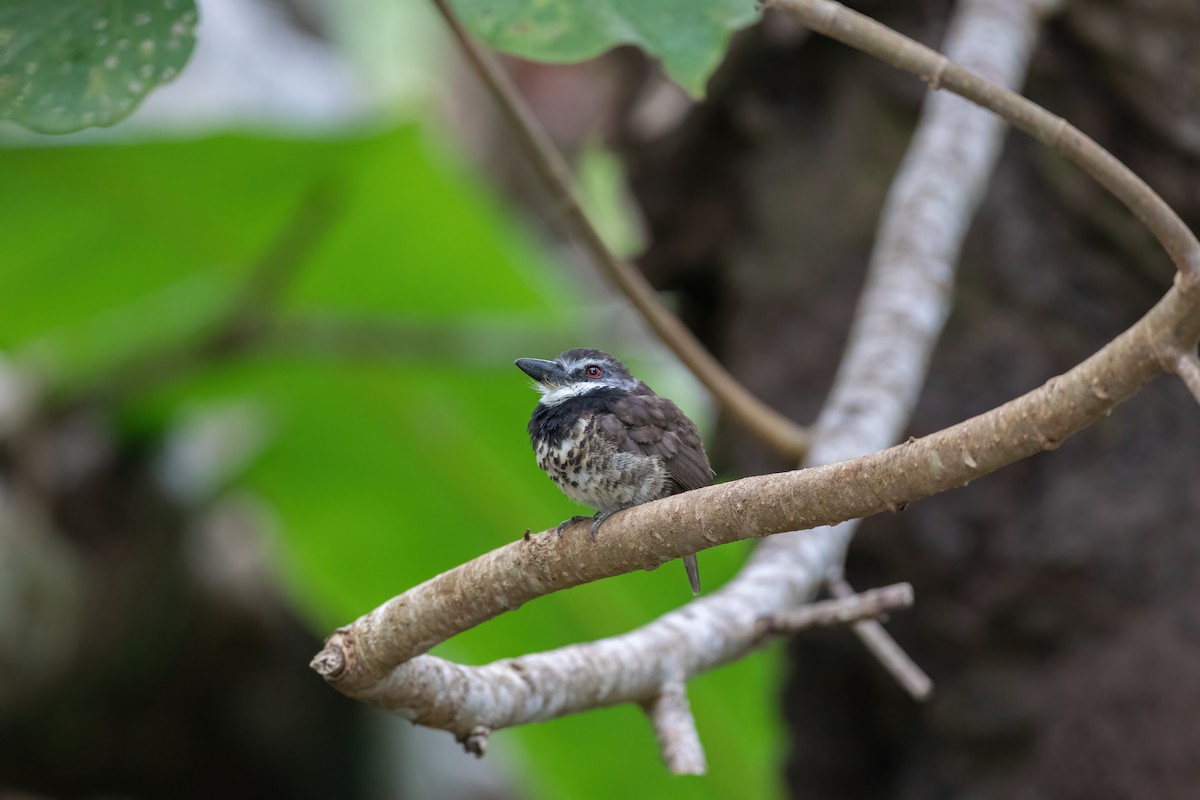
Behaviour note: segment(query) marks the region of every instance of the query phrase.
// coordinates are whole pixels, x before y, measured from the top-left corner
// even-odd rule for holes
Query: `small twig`
[[[706,771],[706,759],[686,693],[686,688],[682,679],[667,683],[654,698],[642,706],[652,723],[663,760],[673,774],[703,775]]]
[[[854,594],[836,599],[812,603],[762,619],[760,623],[765,634],[794,634],[813,629],[839,625],[866,620],[872,620],[885,612],[912,607],[914,596],[911,584],[899,583]]]
[[[932,680],[905,652],[876,619],[863,619],[852,624],[854,632],[868,649],[905,690],[916,700],[923,701],[929,698],[933,689]],[[854,590],[843,578],[827,581],[830,593],[841,600],[856,597]]]
[[[486,754],[491,732],[486,726],[476,726],[459,740],[466,752],[481,759]]]
[[[526,105],[504,71],[489,52],[477,45],[462,26],[446,0],[432,0],[459,43],[471,67],[485,85],[517,136],[518,141],[552,199],[561,207],[566,221],[579,245],[588,252],[599,269],[622,292],[648,325],[712,394],[719,406],[738,424],[781,453],[793,458],[801,458],[810,443],[807,430],[765,404],[752,394],[712,356],[681,321],[662,304],[656,292],[641,273],[614,255],[590,221],[576,197],[570,172],[560,153]]]

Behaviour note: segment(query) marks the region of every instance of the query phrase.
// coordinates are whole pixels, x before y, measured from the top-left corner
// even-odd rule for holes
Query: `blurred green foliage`
[[[551,354],[582,343],[572,322],[584,305],[573,285],[470,175],[412,126],[369,138],[309,142],[230,135],[190,142],[0,151],[0,222],[5,250],[0,265],[0,347],[65,391],[76,391],[147,354],[167,354],[208,330],[312,188],[329,182],[341,205],[336,219],[276,304],[279,317],[406,325],[408,341],[394,359],[263,349],[207,362],[170,381],[121,394],[116,413],[122,435],[151,448],[186,414],[231,403],[253,403],[268,421],[266,448],[223,488],[256,493],[270,502],[280,521],[283,583],[316,634],[326,633],[418,582],[520,536],[527,527],[540,531],[577,511],[536,468],[524,429],[536,397],[511,362],[515,356]],[[711,765],[704,779],[673,779],[660,764],[649,725],[635,708],[611,709],[496,734],[526,767],[513,777],[532,797],[770,797],[779,772],[774,660],[758,655],[695,681],[691,697]],[[681,564],[669,564],[654,572],[628,575],[544,598],[443,644],[434,653],[475,663],[622,632],[690,599]],[[701,555],[705,585],[712,590],[733,573],[747,550],[740,544]],[[519,330],[545,331],[536,352],[510,350],[531,343]],[[465,326],[485,335],[457,336]]]
[[[592,58],[619,45],[634,44],[661,60],[665,72],[693,96],[703,96],[708,78],[722,60],[732,32],[753,22],[759,14],[755,0],[595,0],[586,3],[570,0],[452,0],[465,25],[493,47],[529,59],[553,62],[575,62]]]
[[[198,16],[193,0],[0,0],[0,119],[11,119],[39,132],[66,133],[94,126],[109,126],[127,118],[151,90],[177,76],[191,55]]]
[[[67,133],[89,127],[113,125],[129,116],[152,90],[179,75],[192,53],[198,16],[194,0],[0,0],[0,119],[11,119],[42,133]],[[753,22],[759,14],[755,0],[662,0],[653,4],[635,0],[600,0],[582,4],[563,0],[456,0],[454,5],[467,27],[494,47],[526,58],[554,62],[575,62],[588,59],[619,45],[634,44],[662,61],[665,72],[694,96],[703,96],[707,80],[722,59],[732,32]]]

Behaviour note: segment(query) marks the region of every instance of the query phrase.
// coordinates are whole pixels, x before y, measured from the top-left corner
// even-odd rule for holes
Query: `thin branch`
[[[800,458],[808,447],[808,432],[754,396],[709,353],[684,324],[661,303],[656,292],[640,272],[614,255],[592,224],[576,198],[571,174],[562,157],[493,56],[474,42],[462,26],[446,0],[432,0],[458,41],[471,67],[485,85],[515,133],[519,143],[553,201],[560,207],[576,241],[586,250],[600,270],[629,301],[649,326],[711,393],[720,407],[736,423],[776,450],[789,457]]]
[[[839,594],[836,599],[812,603],[768,617],[764,617],[761,622],[764,632],[794,634],[814,629],[870,621],[886,612],[910,608],[915,600],[911,584],[899,583],[855,594],[851,591],[848,595]]]
[[[706,773],[706,759],[686,693],[685,683],[681,679],[668,682],[654,698],[643,706],[652,724],[665,764],[673,774],[687,774],[700,775]]]
[[[933,92],[927,96],[915,133],[886,198],[865,284],[834,385],[814,426],[814,445],[803,463],[808,466],[833,462],[885,448],[899,440],[909,420],[928,371],[929,360],[951,308],[961,245],[996,164],[1007,127],[1001,119],[955,95]],[[947,55],[1003,86],[1020,87],[1038,30],[1041,11],[1037,3],[1006,0],[962,0],[945,38]],[[833,561],[814,566],[795,562],[794,579],[815,590],[825,575],[841,575],[845,550],[858,527],[857,519],[808,534],[829,538]],[[751,577],[760,564],[794,560],[801,551],[792,537],[777,537],[764,544],[745,568]],[[873,654],[904,653],[879,624],[868,621],[855,629]],[[914,671],[895,672],[895,658],[882,663],[917,700],[927,698],[928,682],[906,680]]]
[[[606,522],[602,537],[591,543],[585,523],[568,529],[561,538],[548,531],[506,545],[420,584],[335,633],[311,665],[341,691],[438,727],[482,724],[494,730],[514,722],[500,700],[500,688],[485,691],[491,701],[468,709],[447,703],[439,679],[486,680],[489,668],[467,668],[421,655],[441,641],[538,597],[594,580],[657,565],[719,544],[786,531],[794,532],[902,508],[916,500],[960,486],[1025,457],[1054,448],[1110,411],[1161,372],[1154,354],[1161,340],[1184,332],[1200,338],[1200,311],[1173,288],[1144,318],[1077,367],[1003,406],[918,440],[847,461],[790,472],[751,477],[678,495],[618,512]],[[743,584],[722,589],[658,620],[663,626],[690,619],[692,624],[729,619],[721,600],[752,589]],[[690,662],[684,676],[724,662],[746,650],[745,635],[726,630],[709,646],[677,654]],[[646,700],[666,681],[664,675],[645,686],[618,676],[630,654],[623,650],[602,682],[618,701]],[[543,705],[536,719],[580,709],[578,695]],[[572,658],[569,681],[582,685],[593,667]],[[552,652],[576,652],[602,644],[596,642]],[[545,673],[525,687],[543,690]],[[454,692],[467,703],[473,694]],[[547,659],[549,653],[519,659]]]
[[[1200,311],[1186,281],[1177,277],[1176,286],[1141,320],[1087,360],[1035,390],[996,409],[925,438],[859,458],[795,472],[744,479],[629,509],[610,518],[598,543],[587,543],[585,534],[571,529],[562,539],[542,533],[483,556],[408,591],[333,635],[311,665],[333,685],[348,695],[394,711],[415,722],[465,735],[478,726],[491,730],[618,703],[650,701],[669,681],[691,676],[742,656],[763,639],[755,621],[764,615],[802,603],[841,562],[845,540],[800,529],[902,508],[910,501],[963,484],[1035,452],[1050,449],[1109,411],[1161,371],[1157,356],[1168,345],[1200,339]],[[541,595],[594,579],[654,565],[722,542],[790,529],[771,541],[789,539],[785,559],[757,559],[725,587],[630,633],[477,667],[461,666],[423,653],[443,639]],[[1161,202],[1142,184],[1139,207],[1154,209]],[[1173,249],[1190,259],[1200,248],[1192,238]],[[944,77],[953,71],[944,60],[931,74]]]
[[[899,69],[922,76],[935,89],[947,89],[995,112],[1083,169],[1122,202],[1151,230],[1181,274],[1176,287],[1188,296],[1200,290],[1200,249],[1193,234],[1174,212],[1147,184],[1107,151],[1068,122],[1014,92],[994,84],[948,60],[945,56],[831,0],[766,0],[768,5],[791,11],[808,27],[871,55]]]
[[[933,683],[929,676],[909,657],[877,619],[866,619],[854,622],[852,629],[867,648],[900,685],[916,700],[924,701],[932,694]],[[836,579],[828,582],[829,590],[835,597],[849,599],[860,597],[844,579]]]

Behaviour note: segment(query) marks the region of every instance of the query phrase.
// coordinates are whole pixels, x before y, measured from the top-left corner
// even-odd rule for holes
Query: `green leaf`
[[[620,44],[635,44],[661,60],[666,73],[693,96],[702,97],[707,79],[721,61],[732,32],[757,20],[758,12],[755,0],[593,0],[454,0],[454,5],[467,27],[494,47],[525,58],[553,62],[574,62],[591,58]]]
[[[388,322],[426,332],[407,349],[434,357],[382,360],[267,352],[219,363],[128,399],[117,412],[122,435],[144,451],[158,447],[166,430],[193,411],[249,404],[263,418],[263,451],[230,476],[230,489],[264,499],[278,524],[278,569],[293,605],[321,636],[425,579],[585,509],[570,503],[536,466],[525,427],[537,397],[511,360],[519,355],[548,356],[569,346],[607,342],[581,340],[577,320],[590,314],[591,296],[551,262],[485,187],[412,125],[375,136],[326,141],[236,136],[137,145],[0,149],[0,217],[6,230],[0,257],[0,346],[20,366],[54,363],[61,378],[81,380],[187,337],[222,308],[316,182],[335,179],[342,209],[277,304],[285,317]],[[709,776],[679,779],[664,770],[645,716],[634,707],[607,709],[497,733],[493,744],[520,797],[588,800],[618,796],[677,798],[769,797],[778,793],[777,658],[764,652],[690,683],[689,696],[709,756]],[[681,564],[673,563],[543,597],[436,647],[435,654],[474,664],[621,633],[691,599]],[[713,591],[739,567],[751,545],[746,541],[700,554],[705,591]],[[505,325],[522,320],[551,329],[530,349],[507,348]],[[634,371],[662,390],[663,381],[635,359]],[[699,419],[685,397],[670,393]]]
[[[194,30],[198,17],[193,0],[0,0],[0,119],[11,119],[39,132],[61,134],[95,126],[110,126],[126,118],[154,87],[174,79],[189,58],[194,45]]]
[[[556,305],[545,300],[566,290],[543,256],[473,179],[431,148],[418,128],[408,126],[377,137],[322,142],[236,136],[138,146],[0,149],[0,214],[6,233],[0,269],[0,348],[38,358],[56,387],[67,389],[124,361],[189,336],[213,318],[318,181],[335,180],[343,199],[338,218],[300,270],[280,304],[294,314],[437,324],[485,314],[491,338],[503,340],[505,322],[550,325],[557,319]],[[511,354],[502,364],[519,378]]]

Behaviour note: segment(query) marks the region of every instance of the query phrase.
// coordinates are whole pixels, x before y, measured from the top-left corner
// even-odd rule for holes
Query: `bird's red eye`
[[[600,367],[593,365],[588,365],[585,369],[585,374],[587,377],[592,379],[597,378],[601,375],[601,371]]]

